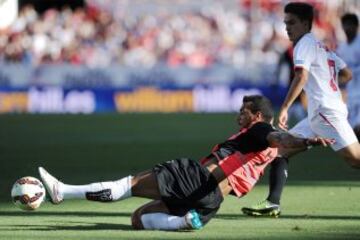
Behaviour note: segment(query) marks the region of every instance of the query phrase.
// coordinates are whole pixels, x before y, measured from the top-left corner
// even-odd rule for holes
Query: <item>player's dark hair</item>
[[[250,96],[245,96],[243,99],[243,103],[251,103],[248,108],[251,112],[252,113],[254,114],[258,112],[261,112],[263,116],[265,122],[266,122],[270,123],[272,120],[274,116],[272,105],[269,99],[264,96],[258,95],[248,95]]]
[[[351,24],[357,27],[359,26],[359,21],[357,15],[352,13],[348,13],[344,14],[341,18],[341,23],[344,24]]]
[[[308,21],[309,23],[309,30],[311,30],[314,16],[314,9],[312,5],[306,3],[300,2],[291,2],[286,5],[283,12],[296,15],[301,21]]]
[[[360,124],[359,124],[355,126],[354,129],[355,134],[358,140],[359,143],[360,141]]]

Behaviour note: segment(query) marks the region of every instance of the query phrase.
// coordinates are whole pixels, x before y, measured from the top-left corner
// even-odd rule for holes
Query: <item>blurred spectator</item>
[[[88,1],[89,5],[85,8],[72,9],[65,7],[61,10],[49,9],[42,14],[38,14],[31,5],[26,6],[21,9],[17,20],[12,24],[10,28],[0,32],[0,61],[25,63],[35,65],[45,63],[59,63],[82,64],[94,67],[102,67],[114,64],[120,64],[131,66],[151,67],[159,63],[165,63],[172,67],[184,65],[194,68],[205,68],[214,64],[224,64],[236,67],[240,69],[246,68],[250,63],[269,65],[276,67],[280,54],[288,48],[289,43],[285,34],[281,1],[259,1],[255,14],[251,8],[251,1],[245,0],[239,1],[232,1],[195,7],[180,11],[141,11],[141,5],[131,4],[126,1],[94,1]],[[335,37],[335,16],[338,12],[339,6],[322,1],[314,1],[319,9],[315,26],[315,30],[323,39],[327,39],[333,44]],[[136,14],[126,9],[130,6],[140,8]],[[140,1],[144,4],[156,5],[158,1],[152,2]],[[197,3],[189,1],[189,6]],[[235,6],[224,7],[230,3]],[[183,4],[175,1],[174,5]]]
[[[341,18],[342,27],[345,33],[346,37],[346,41],[340,43],[337,52],[343,59],[352,71],[352,79],[346,87],[347,98],[346,96],[349,113],[349,120],[352,125],[360,124],[360,72],[360,37],[358,33],[359,21],[357,15],[350,13],[345,13]]]

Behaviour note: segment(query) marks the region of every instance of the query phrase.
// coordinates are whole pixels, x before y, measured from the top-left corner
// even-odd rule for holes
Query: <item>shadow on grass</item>
[[[88,217],[130,217],[132,213],[116,212],[98,212],[90,211],[86,212],[80,211],[63,211],[59,212],[55,211],[36,211],[32,212],[26,211],[2,211],[4,212],[0,212],[0,217],[3,216],[67,216]]]
[[[4,231],[4,230],[15,231],[13,230],[18,230],[25,231],[23,230],[34,231],[52,231],[56,230],[63,231],[81,231],[104,230],[118,230],[127,231],[134,230],[131,225],[120,224],[110,223],[98,223],[66,222],[56,222],[56,225],[43,225],[45,224],[37,225],[26,224],[22,225],[3,225],[0,229]],[[73,223],[75,225],[63,225],[66,224],[71,224]],[[58,224],[60,223],[61,225]]]
[[[36,211],[32,212],[24,211],[4,211],[0,213],[0,217],[23,216],[23,217],[42,216],[63,216],[86,217],[131,217],[131,213],[119,212],[102,212],[86,211],[88,212],[80,211]],[[331,220],[360,220],[360,216],[323,215],[312,215],[305,214],[301,215],[282,215],[278,218],[283,219],[300,219],[306,220],[304,219]],[[233,220],[245,218],[271,218],[269,217],[249,216],[242,214],[218,214],[213,218],[220,219],[229,220]]]
[[[315,220],[360,220],[360,216],[351,216],[331,215],[310,215],[304,214],[306,215],[282,215],[278,218],[283,219],[291,219],[304,220],[308,219]],[[245,218],[254,218],[252,219],[261,218],[267,218],[271,219],[271,217],[251,216],[249,216],[241,214],[218,214],[213,218],[228,220],[233,220]]]

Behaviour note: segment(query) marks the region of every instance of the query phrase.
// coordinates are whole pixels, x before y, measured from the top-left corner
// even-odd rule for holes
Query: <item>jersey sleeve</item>
[[[264,147],[269,147],[269,143],[267,139],[268,134],[274,131],[276,131],[270,124],[263,122],[259,122],[249,129],[248,134],[249,134],[256,145]]]
[[[267,137],[270,132],[275,131],[271,125],[267,123],[263,122],[258,122],[249,128],[237,135],[235,138],[229,139],[222,143],[218,145],[219,147],[217,150],[212,152],[212,154],[218,157],[223,158],[226,156],[228,156],[237,151],[241,152],[243,154],[252,153],[262,151],[269,147],[269,143]]]
[[[316,42],[312,40],[312,39],[305,36],[297,43],[294,49],[293,62],[294,60],[294,68],[303,68],[309,71],[312,63],[315,59],[316,55]]]

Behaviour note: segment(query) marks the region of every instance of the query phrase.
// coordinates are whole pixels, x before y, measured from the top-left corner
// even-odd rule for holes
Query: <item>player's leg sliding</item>
[[[149,230],[164,230],[169,231],[173,230],[190,229],[197,230],[202,228],[203,226],[198,213],[194,210],[190,210],[185,216],[178,216],[170,215],[166,213],[149,213],[141,215],[141,221],[144,229]]]
[[[134,211],[131,218],[132,225],[134,229],[141,230],[163,230],[167,231],[182,230],[197,230],[202,228],[206,222],[206,216],[202,215],[202,217],[198,211],[199,210],[191,209],[186,211],[187,207],[183,208],[180,205],[177,209],[177,213],[171,212],[168,205],[164,201],[160,200],[154,200],[143,205]]]
[[[71,185],[65,184],[60,181],[51,175],[43,168],[39,166],[39,173],[46,188],[51,198],[51,201],[55,204],[59,204],[65,199],[85,199],[94,201],[107,202],[120,200],[128,198],[132,196],[131,189],[131,182],[132,176],[125,177],[119,180],[115,181],[103,182],[95,183],[84,185]]]
[[[52,203],[56,204],[60,204],[63,200],[63,196],[59,191],[59,189],[62,184],[59,180],[55,178],[47,172],[44,168],[40,167],[39,166],[38,170],[43,183],[47,191],[50,196],[51,200]]]
[[[254,216],[266,216],[277,217],[281,214],[280,207],[280,200],[283,189],[287,179],[288,159],[284,157],[278,157],[271,163],[270,176],[270,182],[269,195],[267,199],[255,205],[250,207],[246,207],[242,208],[242,212],[247,215]]]

